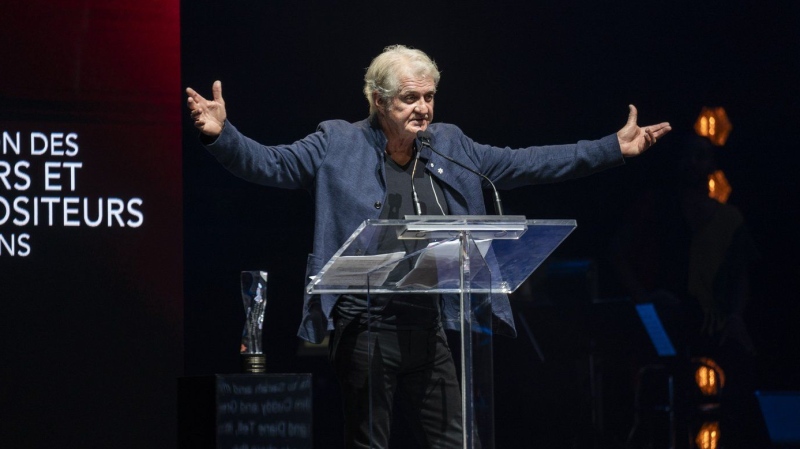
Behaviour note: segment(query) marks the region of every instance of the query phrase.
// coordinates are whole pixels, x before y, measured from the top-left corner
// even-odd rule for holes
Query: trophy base
[[[264,373],[266,365],[265,354],[248,354],[244,353],[242,355],[241,353],[242,373]]]

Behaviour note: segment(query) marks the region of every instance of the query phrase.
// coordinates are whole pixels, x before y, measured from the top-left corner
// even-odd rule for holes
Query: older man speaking
[[[315,275],[363,220],[400,218],[416,214],[485,215],[481,178],[467,171],[480,172],[501,189],[562,180],[586,175],[623,163],[624,157],[639,155],[672,129],[667,122],[639,128],[636,108],[631,104],[627,123],[618,132],[595,141],[581,141],[575,144],[511,149],[475,143],[453,124],[433,123],[435,96],[440,76],[436,64],[422,51],[398,45],[389,47],[372,61],[365,75],[364,93],[371,109],[369,118],[356,123],[334,120],[321,123],[315,132],[289,145],[265,146],[245,137],[228,121],[220,81],[213,82],[211,101],[187,87],[188,105],[204,146],[233,174],[261,185],[308,190],[315,200],[315,223],[313,251],[308,260],[307,275]],[[306,295],[299,337],[317,343],[331,330],[330,357],[342,390],[346,418],[345,439],[347,448],[387,448],[389,439],[392,407],[396,402],[410,422],[415,438],[426,448],[462,447],[460,395],[454,363],[442,329],[454,327],[458,320],[438,295],[384,295],[371,300],[369,312],[366,297],[358,295]],[[493,312],[499,323],[498,332],[516,333],[508,301],[492,301]],[[421,144],[416,135],[425,130],[437,152]]]

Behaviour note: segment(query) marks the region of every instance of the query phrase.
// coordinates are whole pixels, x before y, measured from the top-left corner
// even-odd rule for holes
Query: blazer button
[[[377,201],[374,203],[374,207],[377,209],[381,209],[382,205],[383,204],[379,201]]]

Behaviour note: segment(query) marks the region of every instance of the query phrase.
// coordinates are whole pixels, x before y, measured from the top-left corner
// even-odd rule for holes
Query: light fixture
[[[708,193],[709,197],[716,200],[721,203],[725,204],[730,196],[732,189],[723,171],[721,170],[717,170],[708,175]]]
[[[724,387],[725,381],[725,374],[721,367],[712,359],[705,357],[701,357],[693,359],[697,367],[695,370],[695,380],[698,387],[704,396],[717,396]]]
[[[714,421],[712,422],[707,422],[703,423],[695,438],[695,444],[697,449],[715,449],[719,448],[720,432],[720,426],[718,421]]]
[[[716,146],[723,146],[725,143],[732,129],[732,125],[728,118],[726,111],[723,107],[703,107],[694,127],[697,134],[701,136],[706,137]]]

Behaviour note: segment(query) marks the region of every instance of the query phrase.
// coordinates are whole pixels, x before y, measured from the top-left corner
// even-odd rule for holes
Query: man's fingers
[[[662,136],[671,131],[672,129],[670,124],[666,122],[659,124],[659,126],[655,132],[658,137]]]
[[[193,89],[191,87],[187,87],[185,91],[188,97],[187,103],[191,108],[194,104],[198,105],[204,102],[207,102],[207,100]],[[222,102],[222,86],[221,82],[217,80],[213,83],[212,88],[212,93],[214,101]]]
[[[652,132],[654,137],[658,138],[662,136],[672,130],[671,126],[668,122],[664,122],[656,125],[647,126],[646,131]]]
[[[199,94],[193,89],[188,86],[185,90],[187,97],[187,105],[190,110],[190,115],[193,121],[194,127],[207,134],[211,131],[207,127],[213,130],[219,127],[217,122],[220,122],[220,115],[224,116],[224,102],[222,98],[222,87],[220,81],[215,81],[212,86],[213,100],[209,101]]]
[[[636,124],[638,116],[638,112],[635,106],[631,104],[629,106],[629,111],[628,124]]]
[[[202,96],[193,89],[191,87],[187,87],[186,90],[187,95],[196,102],[198,103],[205,100]]]
[[[222,86],[221,81],[218,80],[213,83],[212,88],[213,97],[215,101],[222,101]]]
[[[186,88],[186,92],[188,96],[187,101],[187,105],[192,111],[199,107],[203,103],[207,101],[199,94],[191,88]]]

